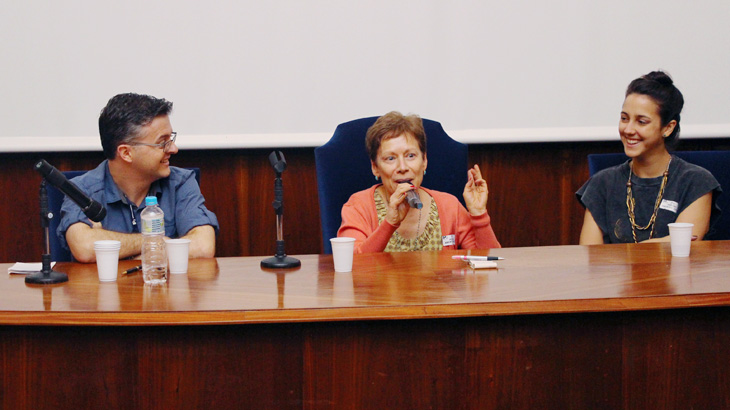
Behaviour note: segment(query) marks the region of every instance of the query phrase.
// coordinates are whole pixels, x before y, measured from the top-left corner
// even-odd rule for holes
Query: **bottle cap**
[[[156,196],[147,196],[145,199],[145,205],[148,206],[154,206],[158,205]]]

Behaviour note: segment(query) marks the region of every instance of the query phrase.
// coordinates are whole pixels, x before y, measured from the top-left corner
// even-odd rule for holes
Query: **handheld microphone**
[[[34,165],[34,169],[42,175],[44,179],[57,188],[77,204],[88,218],[95,222],[99,222],[103,220],[106,215],[106,210],[102,204],[90,198],[84,193],[74,184],[67,179],[61,172],[44,160],[41,160]]]
[[[406,200],[410,207],[412,208],[421,209],[423,206],[419,196],[415,190],[411,190],[406,192]]]

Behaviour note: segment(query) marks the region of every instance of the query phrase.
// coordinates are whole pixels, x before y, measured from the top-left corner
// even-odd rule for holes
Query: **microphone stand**
[[[44,285],[62,283],[68,281],[68,276],[63,273],[55,271],[51,269],[50,241],[49,222],[54,216],[49,210],[48,201],[48,197],[45,178],[41,183],[39,195],[40,197],[40,203],[41,225],[45,233],[45,252],[42,256],[42,270],[29,275],[25,277],[25,283],[30,284],[39,284]]]
[[[285,250],[285,244],[283,238],[283,189],[281,176],[286,167],[286,161],[282,152],[273,151],[269,156],[269,160],[276,174],[274,189],[274,194],[275,198],[273,204],[276,216],[277,239],[276,242],[276,252],[275,256],[262,260],[260,265],[264,268],[293,268],[301,266],[301,262],[297,259],[286,255]]]

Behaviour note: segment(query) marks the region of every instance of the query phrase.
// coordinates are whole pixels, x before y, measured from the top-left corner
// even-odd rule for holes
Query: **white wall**
[[[536,140],[529,136],[564,135],[600,139],[613,138],[625,87],[635,77],[657,68],[668,70],[687,100],[682,121],[685,136],[730,136],[730,1],[654,0],[458,1],[414,0],[320,1],[313,0],[249,1],[133,0],[124,2],[9,0],[0,3],[0,150],[12,151],[18,143],[31,150],[43,150],[50,145],[67,146],[69,141],[99,150],[96,123],[99,112],[113,94],[131,91],[151,94],[174,101],[173,125],[183,145],[249,146],[317,145],[328,138],[338,123],[395,109],[439,120],[452,135],[467,142]]]

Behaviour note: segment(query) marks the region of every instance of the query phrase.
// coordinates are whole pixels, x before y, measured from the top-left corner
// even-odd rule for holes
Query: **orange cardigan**
[[[485,249],[501,247],[494,233],[490,223],[490,218],[487,212],[478,216],[472,216],[453,195],[420,187],[433,198],[438,209],[442,234],[444,237],[454,235],[454,245],[444,246],[443,249]],[[397,228],[386,221],[379,225],[374,198],[374,191],[381,184],[377,184],[370,188],[353,194],[342,209],[342,224],[338,231],[338,237],[352,237],[356,239],[355,246],[355,253],[383,252],[390,238]]]

